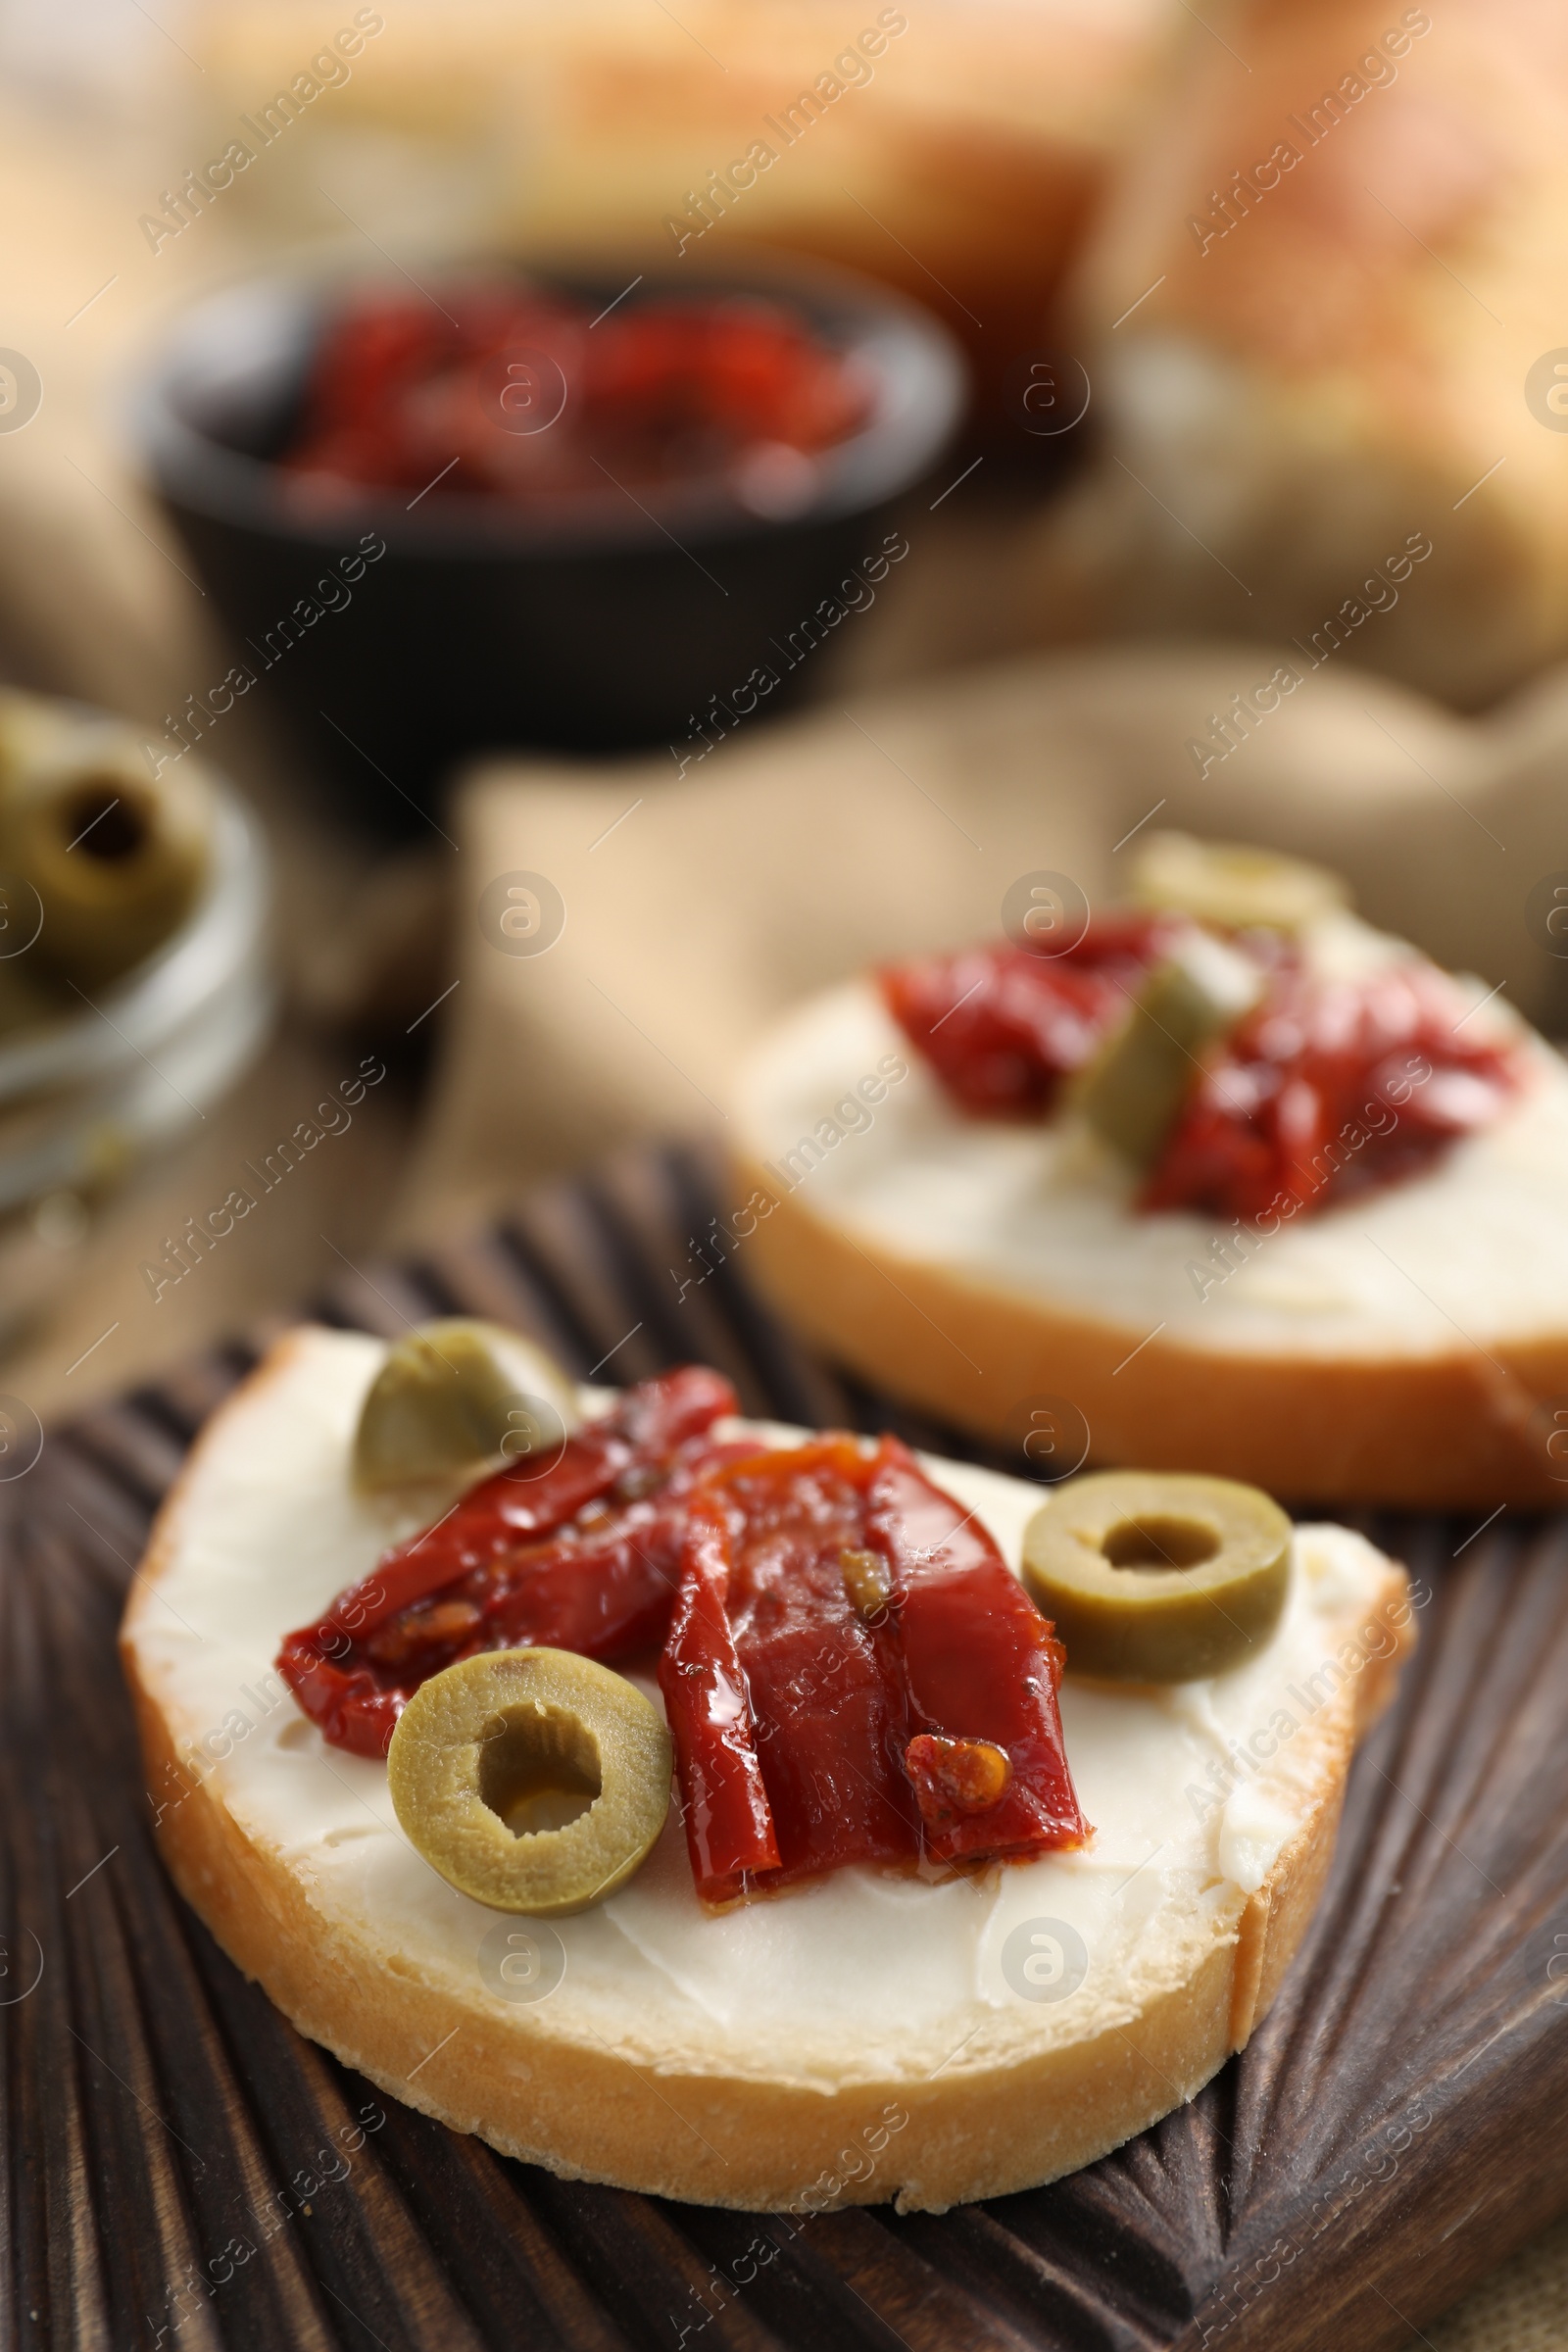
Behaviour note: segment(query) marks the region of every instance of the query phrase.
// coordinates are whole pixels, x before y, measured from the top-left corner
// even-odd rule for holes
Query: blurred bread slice
[[[352,76],[311,104],[342,178],[318,171],[319,146],[282,139],[260,171],[234,182],[239,203],[266,206],[277,225],[342,228],[315,183],[323,178],[354,212],[368,201],[378,223],[425,240],[443,233],[535,250],[635,254],[650,266],[739,265],[742,241],[761,240],[869,271],[939,312],[995,377],[1041,340],[1041,317],[1149,97],[1179,12],[1173,0],[933,0],[912,11],[865,1],[850,13],[826,0],[696,0],[672,14],[639,0],[585,0],[574,8],[408,1],[353,62]],[[211,0],[195,21],[213,132],[305,67],[323,35],[310,9]],[[682,255],[663,223],[758,139],[778,156]],[[826,76],[842,84],[792,140],[767,127]]]
[[[1481,706],[1568,648],[1568,410],[1550,406],[1552,351],[1568,344],[1558,288],[1568,262],[1568,18],[1535,0],[1458,0],[1431,11],[1396,0],[1250,0],[1209,35],[1193,30],[1180,81],[1130,156],[1071,292],[1104,443],[1092,482],[1046,537],[1045,607],[1054,626],[1246,630],[1298,645],[1307,662],[1363,663],[1403,677],[1462,707]]]

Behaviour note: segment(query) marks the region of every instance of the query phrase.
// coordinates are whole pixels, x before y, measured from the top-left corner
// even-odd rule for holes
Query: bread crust
[[[1390,1565],[1375,1599],[1348,1610],[1343,1633],[1379,1617],[1390,1645],[1336,1688],[1292,1742],[1298,1787],[1306,1788],[1299,1827],[1231,1932],[1210,1941],[1184,1980],[1080,2042],[1032,2048],[1027,2019],[1003,2054],[976,2059],[962,2049],[929,2072],[868,2075],[847,2047],[843,2082],[827,2089],[766,2075],[767,2053],[744,2076],[697,2046],[641,2065],[592,2032],[560,2031],[547,2003],[518,2007],[423,1978],[406,1958],[320,1911],[287,1858],[249,1835],[224,1802],[220,1773],[192,1781],[180,1766],[176,1729],[143,1659],[138,1638],[171,1564],[199,1461],[257,1385],[285,1376],[299,1336],[289,1335],[211,1422],[162,1506],[120,1637],[151,1789],[189,1784],[156,1823],[157,1841],[176,1886],[230,1957],[301,2030],[395,2097],[514,2156],[562,2174],[686,2201],[804,2214],[894,2198],[902,2210],[936,2210],[1039,2184],[1095,2160],[1192,2096],[1246,2040],[1279,1986],[1328,1873],[1349,1762],[1357,1740],[1386,1702],[1414,1635],[1403,1572]]]
[[[1559,1504],[1563,1498],[1542,1407],[1568,1396],[1568,1337],[1464,1346],[1432,1356],[1317,1355],[1198,1348],[990,1285],[935,1260],[914,1259],[867,1237],[856,1238],[781,1189],[777,1177],[742,1147],[731,1154],[739,1198],[764,1193],[775,1204],[747,1241],[749,1271],[794,1325],[858,1373],[975,1436],[1020,1442],[1020,1409],[1043,1394],[1070,1400],[1087,1420],[1092,1460],[1230,1476],[1299,1502],[1379,1503],[1419,1508]]]

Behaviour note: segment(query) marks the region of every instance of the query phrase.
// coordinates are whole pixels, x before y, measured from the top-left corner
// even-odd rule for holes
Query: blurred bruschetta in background
[[[1128,160],[1069,294],[1101,438],[1093,473],[1044,532],[1041,586],[1047,633],[1237,629],[1299,646],[1307,662],[1360,663],[1401,676],[1461,707],[1480,707],[1568,649],[1568,321],[1560,290],[1568,248],[1568,18],[1542,0],[1453,0],[1438,9],[1392,0],[1249,0],[1189,38],[1182,72]]]

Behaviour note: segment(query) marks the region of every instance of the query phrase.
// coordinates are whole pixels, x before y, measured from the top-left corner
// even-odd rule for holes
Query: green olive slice
[[[443,1318],[419,1325],[392,1347],[362,1406],[354,1446],[354,1479],[367,1492],[444,1481],[496,1457],[514,1460],[557,1453],[582,1418],[573,1386],[549,1353],[515,1332],[469,1318]]]
[[[12,731],[17,739],[0,793],[0,871],[18,876],[37,891],[44,916],[33,955],[41,969],[89,990],[120,977],[163,946],[186,920],[206,877],[211,854],[211,794],[194,769],[152,776],[138,742],[113,723],[75,719],[49,729],[42,721]]]
[[[1173,1683],[1205,1679],[1240,1664],[1270,1639],[1286,1603],[1292,1552],[1292,1522],[1269,1496],[1251,1486],[1203,1475],[1112,1470],[1064,1480],[1024,1530],[1023,1562],[1025,1585],[1066,1647],[1068,1671],[1119,1681]]]
[[[1075,1103],[1094,1131],[1136,1166],[1148,1166],[1155,1156],[1201,1067],[1201,1052],[1234,1028],[1261,994],[1262,974],[1256,962],[1197,928],[1172,946],[1165,959],[1149,972],[1125,1021],[1109,1036],[1075,1084]]]
[[[1349,891],[1338,875],[1312,863],[1246,845],[1202,842],[1177,831],[1151,835],[1133,864],[1133,896],[1143,906],[1183,914],[1221,929],[1271,928],[1295,933],[1348,906]]]
[[[606,1898],[640,1867],[660,1836],[670,1802],[671,1743],[667,1727],[655,1707],[626,1679],[576,1653],[552,1648],[487,1652],[453,1664],[418,1687],[399,1719],[388,1752],[389,1790],[399,1823],[415,1847],[455,1888],[498,1910],[544,1916],[572,1914]]]

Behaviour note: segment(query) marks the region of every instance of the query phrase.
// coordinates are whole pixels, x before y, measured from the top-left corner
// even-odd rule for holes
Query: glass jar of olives
[[[264,946],[270,881],[264,841],[238,797],[194,762],[153,770],[137,730],[98,713],[20,694],[0,694],[0,1295],[11,1319],[30,1309],[62,1260],[59,1249],[36,1247],[45,1227],[55,1240],[85,1227],[89,1201],[145,1153],[194,1124],[251,1061],[270,1026],[273,1001]]]

